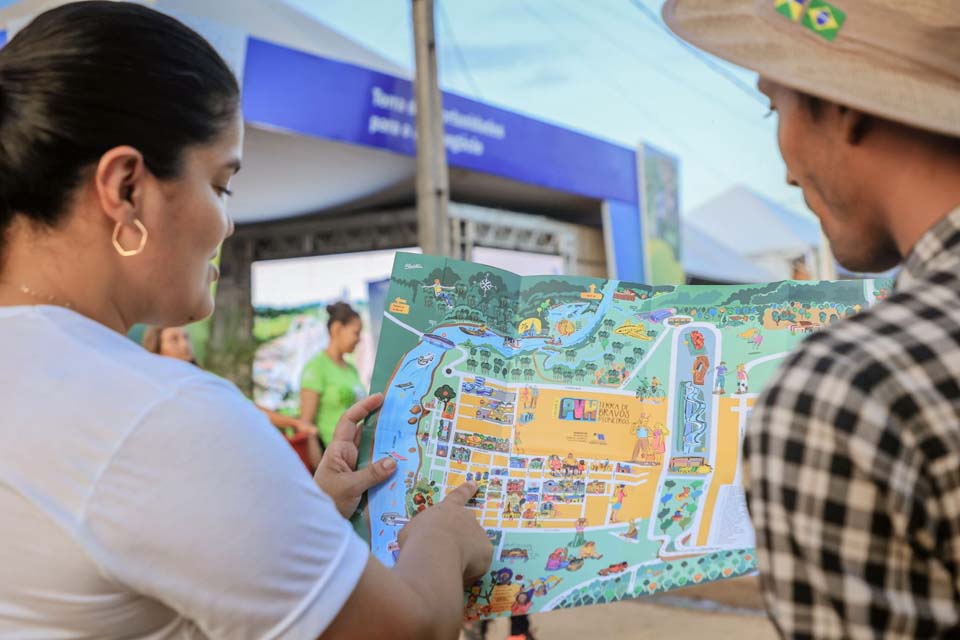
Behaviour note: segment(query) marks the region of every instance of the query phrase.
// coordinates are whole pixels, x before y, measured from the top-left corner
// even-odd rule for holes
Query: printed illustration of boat
[[[490,335],[486,328],[486,324],[482,324],[478,327],[460,327],[461,331],[466,334],[477,337],[484,337]]]
[[[450,349],[454,347],[455,343],[447,338],[446,337],[433,334],[425,333],[422,337],[423,341],[427,342],[433,345],[446,349]]]
[[[381,517],[381,521],[388,526],[404,526],[410,519],[401,514],[396,512],[383,513]]]
[[[388,455],[398,461],[402,462],[408,460],[405,457],[395,452],[390,452]]]
[[[518,350],[521,348],[521,344],[520,340],[515,338],[505,337],[503,342],[503,346],[511,349]]]
[[[395,387],[405,391],[413,387],[413,383],[409,382],[404,382],[399,384],[395,385]]]
[[[418,365],[425,366],[431,363],[435,359],[435,355],[432,353],[428,353],[418,357],[417,360]]]

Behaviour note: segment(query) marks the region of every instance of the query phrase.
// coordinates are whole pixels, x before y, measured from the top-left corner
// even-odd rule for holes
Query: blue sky
[[[776,118],[767,118],[766,99],[755,90],[755,75],[709,56],[692,52],[668,33],[659,18],[660,0],[438,0],[436,22],[440,79],[444,89],[632,146],[642,139],[680,156],[682,168],[682,207],[686,211],[710,199],[734,184],[742,183],[796,211],[806,212],[800,192],[785,185],[785,170],[775,145]],[[409,0],[286,0],[401,65],[412,69],[413,59]]]

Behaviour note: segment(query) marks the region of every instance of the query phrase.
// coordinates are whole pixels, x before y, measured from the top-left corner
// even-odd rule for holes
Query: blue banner
[[[604,232],[606,237],[608,253],[612,251],[613,260],[608,259],[608,265],[612,267],[612,272],[608,273],[608,277],[636,282],[647,282],[647,277],[642,250],[643,222],[638,205],[632,202],[608,200],[606,204],[606,219],[604,223]]]
[[[415,105],[411,81],[341,62],[326,59],[253,38],[248,43],[243,85],[243,107],[246,121],[312,136],[382,149],[415,156]],[[445,92],[443,102],[448,162],[451,166],[477,171],[588,197],[636,202],[638,194],[634,152],[624,147]]]

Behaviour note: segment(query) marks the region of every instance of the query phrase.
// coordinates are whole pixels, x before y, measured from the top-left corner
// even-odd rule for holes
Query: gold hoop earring
[[[133,223],[141,233],[139,244],[136,249],[128,250],[123,248],[119,241],[119,233],[124,223],[118,222],[115,226],[112,238],[113,245],[118,254],[123,257],[129,257],[138,255],[142,252],[147,242],[148,236],[147,228],[137,219],[133,219]]]

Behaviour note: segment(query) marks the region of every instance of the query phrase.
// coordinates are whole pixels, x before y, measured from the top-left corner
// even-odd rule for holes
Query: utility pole
[[[417,213],[419,245],[425,253],[449,257],[451,250],[448,210],[449,194],[449,182],[445,149],[442,104],[438,81],[434,25],[434,0],[412,0],[416,69],[414,89],[416,103]]]

